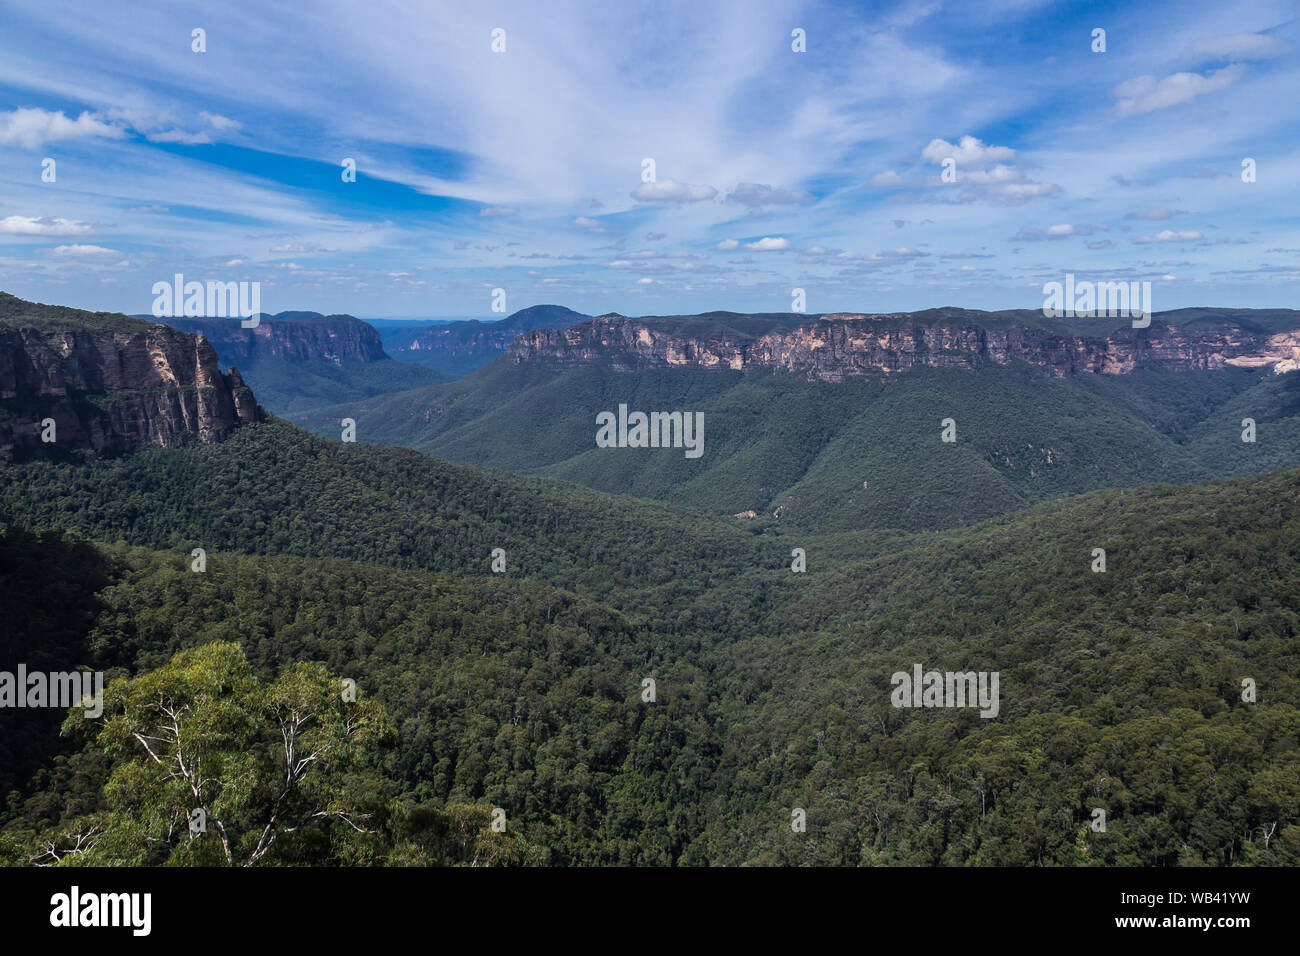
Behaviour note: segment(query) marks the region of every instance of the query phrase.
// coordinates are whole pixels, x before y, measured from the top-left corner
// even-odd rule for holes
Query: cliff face
[[[340,365],[346,362],[371,362],[387,359],[379,334],[372,326],[350,315],[322,316],[316,313],[283,313],[273,317],[263,317],[257,327],[244,329],[238,319],[167,319],[167,325],[184,331],[201,333],[215,346],[223,364],[246,364],[269,358],[290,361],[324,360]]]
[[[442,353],[453,359],[470,358],[486,355],[496,355],[507,350],[518,334],[516,331],[497,328],[487,323],[462,324],[457,323],[455,327],[431,327],[423,330],[411,338],[405,350],[413,352],[433,351]]]
[[[1017,360],[1043,367],[1060,377],[1081,373],[1123,374],[1151,366],[1176,370],[1214,369],[1225,366],[1272,367],[1277,373],[1300,368],[1300,331],[1268,335],[1231,327],[1190,330],[1164,324],[1155,318],[1147,329],[1120,328],[1105,336],[1070,335],[1030,328],[986,328],[964,322],[915,323],[900,315],[838,314],[787,330],[751,337],[724,331],[684,335],[635,319],[610,315],[562,330],[540,329],[520,335],[509,349],[513,362],[543,361],[565,365],[604,360],[616,368],[675,367],[721,368],[742,371],[777,369],[824,381],[840,381],[851,376],[897,373],[919,366],[975,368],[984,363],[1005,365]]]
[[[496,322],[464,321],[429,326],[413,331],[392,332],[385,340],[392,355],[439,369],[450,374],[461,375],[488,363],[508,349],[520,333],[542,328],[564,328],[591,317],[560,306],[540,305],[524,309]]]
[[[46,331],[30,328],[0,328],[0,458],[43,457],[72,450],[117,454],[152,445],[172,447],[192,442],[213,443],[222,440],[240,425],[261,420],[262,413],[236,368],[221,374],[215,349],[203,337],[156,325],[134,332],[95,332],[71,329]],[[42,442],[42,420],[55,420],[54,443]]]

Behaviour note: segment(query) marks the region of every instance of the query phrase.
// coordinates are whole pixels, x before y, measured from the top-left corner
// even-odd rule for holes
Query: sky
[[[492,2],[106,3],[45,1],[0,4],[0,289],[27,299],[98,310],[149,313],[158,281],[260,282],[262,311],[303,310],[371,316],[491,315],[494,300],[508,312],[543,302],[627,315],[791,310],[799,288],[806,312],[896,312],[948,305],[987,309],[1043,307],[1045,282],[1151,280],[1153,310],[1189,306],[1298,307],[1300,299],[1300,6],[1294,1],[1123,3],[1004,0],[867,3],[725,2]]]

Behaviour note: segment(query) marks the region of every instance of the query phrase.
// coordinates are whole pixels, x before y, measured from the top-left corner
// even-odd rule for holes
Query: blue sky
[[[872,3],[685,2],[481,3],[77,3],[43,0],[0,6],[0,288],[25,298],[95,309],[149,312],[153,284],[183,272],[187,279],[261,282],[263,310],[306,309],[374,316],[489,315],[492,289],[505,288],[508,311],[547,301],[589,312],[789,311],[793,287],[805,289],[807,311],[895,311],[930,307],[1041,308],[1045,281],[1151,279],[1155,310],[1191,305],[1300,306],[1300,9],[1293,1],[1126,3],[1017,1]],[[356,160],[357,182],[342,181],[343,159]],[[1093,52],[1093,29],[1105,29],[1106,52]],[[193,29],[205,30],[206,53],[193,52]],[[1256,161],[1256,181],[1242,182],[1244,158]],[[42,181],[43,160],[55,160],[55,182]],[[496,28],[505,30],[505,52],[491,49]],[[806,52],[792,50],[794,30],[804,31]],[[644,159],[654,159],[654,182],[643,182]]]

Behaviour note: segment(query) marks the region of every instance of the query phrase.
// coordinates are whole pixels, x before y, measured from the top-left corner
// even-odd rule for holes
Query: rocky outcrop
[[[722,328],[715,332],[680,334],[663,324],[609,314],[562,330],[540,329],[520,335],[509,350],[515,363],[538,361],[567,364],[601,361],[623,370],[660,366],[727,369],[743,372],[774,368],[822,381],[839,381],[852,376],[899,373],[919,366],[975,368],[983,364],[1005,365],[1019,361],[1042,367],[1061,377],[1082,373],[1123,374],[1150,367],[1178,370],[1213,369],[1226,366],[1269,367],[1280,373],[1300,367],[1300,331],[1272,335],[1247,331],[1237,326],[1185,329],[1153,319],[1148,328],[1136,329],[1127,324],[1105,335],[1071,334],[1030,327],[986,327],[966,321],[915,321],[904,315],[834,314],[794,327],[752,337]]]
[[[378,332],[370,325],[350,315],[323,316],[318,313],[281,313],[275,316],[263,316],[255,328],[243,328],[239,319],[222,318],[200,319],[167,319],[165,324],[183,331],[201,333],[214,345],[223,363],[248,365],[268,358],[292,362],[323,360],[339,365],[349,362],[373,362],[387,359]]]
[[[133,332],[0,327],[0,458],[55,457],[71,452],[118,454],[146,447],[219,442],[241,425],[262,420],[263,414],[236,368],[222,374],[215,349],[203,337],[156,324]],[[53,442],[42,441],[42,434],[50,434],[46,419],[53,419]]]

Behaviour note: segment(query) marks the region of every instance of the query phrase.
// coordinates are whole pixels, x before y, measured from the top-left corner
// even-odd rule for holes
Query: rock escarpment
[[[34,328],[19,321],[0,327],[0,459],[51,457],[70,452],[119,454],[147,447],[220,442],[239,426],[262,420],[263,414],[236,368],[223,375],[213,346],[201,336],[163,326],[140,323],[133,329]]]
[[[1123,374],[1149,367],[1185,371],[1232,366],[1290,371],[1300,367],[1300,331],[1267,333],[1234,326],[1182,328],[1154,318],[1148,328],[1119,327],[1105,334],[1073,333],[1000,323],[994,328],[962,320],[922,321],[903,315],[836,314],[753,337],[726,329],[681,334],[665,323],[608,315],[561,330],[541,329],[519,335],[509,351],[515,363],[542,361],[569,365],[602,360],[616,368],[677,367],[717,368],[745,372],[772,368],[823,381],[840,381],[851,376],[898,373],[920,366],[977,368],[982,364],[1006,365],[1018,361],[1042,367],[1061,377],[1082,373]]]
[[[318,313],[288,312],[272,316],[263,316],[255,328],[243,328],[239,319],[227,318],[195,319],[178,318],[165,320],[167,325],[184,331],[201,333],[215,346],[224,364],[245,364],[270,358],[293,362],[322,360],[341,365],[346,362],[373,362],[387,359],[379,334],[372,326],[350,315],[322,315]]]

